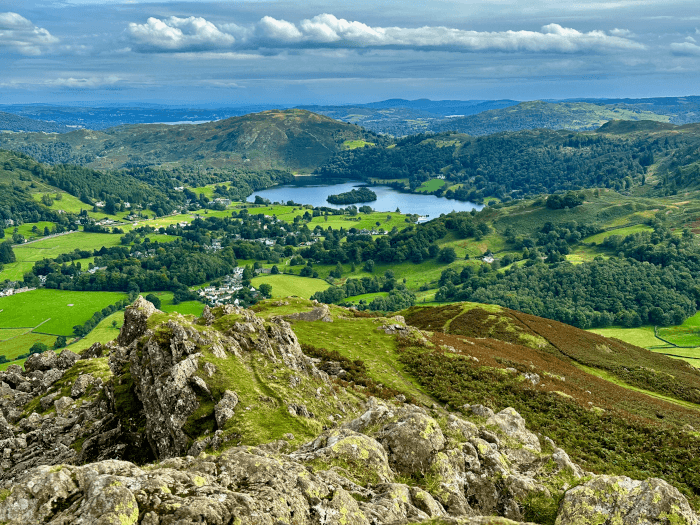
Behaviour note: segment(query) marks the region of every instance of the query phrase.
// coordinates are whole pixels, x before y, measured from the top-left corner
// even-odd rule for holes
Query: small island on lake
[[[358,189],[352,189],[351,191],[329,196],[327,197],[327,201],[332,204],[343,205],[365,202],[369,202],[377,200],[377,194],[365,186]]]

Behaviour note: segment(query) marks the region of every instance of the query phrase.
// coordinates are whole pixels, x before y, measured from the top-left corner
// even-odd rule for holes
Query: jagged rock
[[[389,482],[393,480],[394,475],[390,468],[385,450],[377,441],[367,436],[348,429],[334,429],[325,432],[314,441],[305,445],[289,456],[294,459],[305,462],[318,461],[331,465],[338,461],[342,464],[347,464],[357,468],[357,476],[368,478],[373,482]]]
[[[43,376],[41,381],[43,389],[46,390],[52,385],[63,377],[65,371],[59,368],[54,368],[54,369],[46,371]]]
[[[223,429],[227,421],[231,419],[234,415],[234,411],[239,401],[237,394],[229,390],[225,390],[224,395],[221,400],[215,406],[215,417],[218,429]]]
[[[148,301],[140,295],[133,304],[125,309],[124,322],[120,330],[117,342],[120,346],[127,346],[133,341],[145,333],[147,329],[147,321],[150,316],[158,311],[153,304]]]
[[[60,353],[57,358],[56,364],[59,369],[64,370],[70,369],[78,360],[80,360],[81,356],[67,349],[63,349]]]
[[[520,443],[525,447],[537,452],[541,451],[540,443],[538,437],[526,428],[525,420],[514,409],[509,407],[494,415],[489,418],[486,423],[487,426],[494,425],[501,429],[506,435]]]
[[[198,323],[209,326],[214,322],[216,318],[209,307],[210,306],[204,306],[203,312],[201,316],[198,320]]]
[[[217,371],[217,370],[216,366],[211,363],[208,362],[204,363],[203,368],[208,377],[212,377]]]
[[[313,413],[310,412],[304,404],[289,404],[287,407],[289,414],[293,416],[298,416],[308,418],[313,418]]]
[[[102,357],[103,354],[106,348],[102,343],[96,342],[87,349],[82,351],[80,355],[80,359],[88,359]]]
[[[673,524],[698,525],[700,521],[689,505],[686,499],[676,488],[657,478],[651,478],[645,481],[638,481],[622,476],[599,476],[566,492],[556,521],[556,525],[577,525],[583,523],[623,523],[627,525],[664,525]]]
[[[94,377],[90,374],[81,374],[75,381],[71,389],[71,397],[76,399],[84,395],[90,388],[94,386],[98,386],[102,384],[102,380]]]
[[[54,392],[52,393],[47,395],[41,398],[40,403],[41,406],[43,411],[49,410],[48,409],[54,404],[54,400],[55,400],[59,393],[58,392]]]
[[[24,366],[26,371],[29,372],[36,370],[46,371],[57,367],[58,356],[52,351],[47,351],[40,353],[31,355],[25,362]]]
[[[65,396],[54,401],[54,405],[58,414],[64,415],[68,413],[72,408],[74,406],[74,402],[72,398]]]
[[[409,474],[415,472],[426,472],[435,453],[443,449],[446,441],[442,432],[436,420],[419,412],[412,412],[395,422],[388,425],[380,431],[377,438],[387,451],[390,463],[399,473]]]

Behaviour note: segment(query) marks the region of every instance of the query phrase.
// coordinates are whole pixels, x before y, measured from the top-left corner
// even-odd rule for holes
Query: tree
[[[62,348],[66,346],[66,337],[61,335],[57,337],[56,341],[54,343],[53,348],[56,349]]]
[[[5,264],[15,262],[15,255],[13,251],[11,241],[7,241],[0,244],[0,264]]]
[[[161,305],[161,300],[155,294],[151,293],[147,295],[146,295],[145,299],[153,304],[156,308],[156,309],[160,309]]]
[[[272,290],[272,286],[268,283],[263,283],[259,285],[258,289],[261,294],[265,297],[271,297]]]
[[[37,342],[32,345],[32,346],[29,351],[29,355],[35,354],[39,354],[44,352],[48,350],[48,346],[41,342]]]
[[[456,260],[456,253],[453,247],[443,247],[439,252],[438,257],[438,261],[442,263],[449,264]]]
[[[374,262],[372,259],[368,259],[363,266],[363,270],[369,273],[372,273],[374,268]]]
[[[270,272],[272,275],[276,275],[280,273],[279,268],[275,265],[273,265]]]

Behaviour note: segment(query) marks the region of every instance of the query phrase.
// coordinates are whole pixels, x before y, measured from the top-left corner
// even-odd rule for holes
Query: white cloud
[[[555,24],[546,25],[539,31],[523,31],[479,32],[439,26],[427,26],[416,28],[388,27],[372,27],[360,22],[340,19],[331,14],[322,14],[310,19],[303,20],[298,27],[285,21],[277,21],[270,17],[263,18],[260,23],[266,27],[284,27],[284,33],[277,40],[280,45],[292,43],[314,47],[354,47],[436,48],[460,52],[548,52],[561,53],[603,51],[626,49],[644,49],[644,45],[622,36],[608,35],[601,31],[582,32]],[[268,37],[274,40],[276,35],[268,33]]]
[[[193,17],[186,18],[171,17],[164,20],[152,17],[144,24],[130,23],[127,29],[127,33],[134,47],[141,51],[180,51],[209,50],[230,47],[236,40],[234,36],[221,31],[212,23],[200,17]]]
[[[682,43],[672,43],[670,46],[671,50],[674,55],[685,56],[700,56],[700,46],[690,42],[684,42]]]
[[[26,55],[38,55],[59,42],[58,38],[51,35],[48,30],[36,26],[29,20],[16,13],[10,12],[0,13],[0,49],[5,48],[12,48]]]
[[[614,28],[613,30],[608,31],[609,34],[613,36],[622,37],[631,37],[635,35],[629,30],[627,29]]]
[[[43,83],[46,85],[75,88],[93,88],[108,85],[113,85],[124,79],[116,75],[109,75],[107,76],[95,76],[78,78],[74,77],[66,77],[47,80]]]
[[[174,17],[163,20],[151,18],[144,24],[130,23],[127,32],[136,51],[205,51],[229,49],[239,50],[305,48],[352,48],[435,49],[454,52],[477,52],[588,53],[645,49],[644,45],[629,38],[631,32],[617,28],[607,33],[600,31],[582,32],[556,24],[544,25],[540,31],[517,30],[491,32],[475,31],[439,26],[425,26],[416,28],[394,27],[373,27],[358,21],[349,21],[326,13],[302,21],[298,24],[266,16],[248,29],[232,23],[218,26],[202,18],[191,17],[186,19]]]
[[[283,43],[299,42],[303,37],[302,33],[298,30],[294,24],[283,20],[278,20],[268,16],[264,16],[259,22],[257,28],[257,34],[264,38]]]

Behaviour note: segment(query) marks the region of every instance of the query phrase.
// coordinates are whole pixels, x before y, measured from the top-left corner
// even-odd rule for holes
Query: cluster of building
[[[244,267],[236,267],[233,274],[225,276],[222,280],[222,285],[218,287],[210,286],[200,289],[198,292],[201,300],[210,306],[219,306],[227,304],[233,304],[238,306],[239,302],[235,296],[237,292],[243,289],[243,277]],[[255,288],[251,287],[250,292],[256,292]]]
[[[16,288],[18,289],[9,288],[2,291],[0,291],[0,297],[5,297],[15,295],[21,293],[30,291],[35,290],[35,288],[25,287],[21,288]]]

